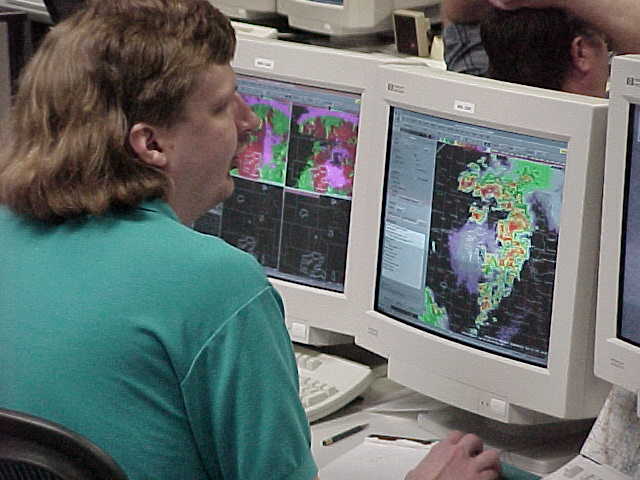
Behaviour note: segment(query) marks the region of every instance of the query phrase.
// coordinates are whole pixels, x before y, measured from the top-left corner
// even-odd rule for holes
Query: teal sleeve
[[[278,295],[272,287],[266,287],[225,322],[203,346],[182,384],[185,405],[202,460],[211,479],[273,479],[310,480],[316,476],[317,468],[310,452],[310,429],[305,413],[299,401],[297,372],[290,339],[284,323],[282,305]]]
[[[501,479],[506,480],[539,480],[540,477],[531,473],[525,471],[506,463],[501,463],[502,470]]]

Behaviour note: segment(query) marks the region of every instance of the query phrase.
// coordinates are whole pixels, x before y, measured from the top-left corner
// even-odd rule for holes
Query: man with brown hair
[[[259,121],[236,91],[235,76],[230,66],[236,40],[229,21],[206,0],[89,0],[87,7],[53,28],[26,69],[14,103],[9,129],[0,150],[0,406],[43,417],[80,433],[112,455],[132,480],[276,479],[311,480],[318,472],[310,451],[310,428],[298,396],[297,367],[284,321],[282,301],[253,257],[215,238],[194,232],[188,225],[233,192],[234,184],[229,172],[244,139]],[[418,480],[490,480],[498,477],[498,453],[482,450],[482,441],[473,435],[453,434],[439,445],[411,474]]]
[[[259,122],[236,91],[235,76],[229,64],[235,49],[235,37],[229,21],[205,0],[98,0],[52,29],[25,71],[14,105],[11,124],[0,154],[0,285],[0,406],[44,417],[79,432],[111,454],[132,479],[185,480],[232,478],[312,479],[318,471],[310,453],[310,430],[298,396],[297,370],[285,324],[281,300],[253,258],[218,239],[202,235],[189,228],[194,219],[231,194],[234,182],[228,173],[244,138]]]

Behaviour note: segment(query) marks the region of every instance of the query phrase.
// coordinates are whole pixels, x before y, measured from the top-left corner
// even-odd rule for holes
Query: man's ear
[[[571,44],[571,50],[570,48],[572,63],[573,67],[583,74],[588,73],[593,67],[593,62],[594,56],[593,47],[589,40],[584,35],[578,35],[573,40]]]
[[[140,160],[159,168],[165,168],[167,165],[167,159],[158,142],[157,135],[157,129],[145,123],[136,123],[131,129],[129,133],[129,144]]]

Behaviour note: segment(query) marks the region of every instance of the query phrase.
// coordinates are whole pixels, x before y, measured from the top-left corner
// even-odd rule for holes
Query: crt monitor
[[[627,55],[614,58],[611,76],[609,122],[607,143],[603,208],[598,305],[595,366],[597,375],[632,392],[640,391],[640,296],[637,291],[640,284],[640,77],[640,55]]]
[[[277,15],[276,0],[208,0],[224,14],[232,18],[246,20],[258,20],[275,16]]]
[[[254,255],[261,263],[284,299],[287,325],[293,340],[314,345],[353,343],[354,325],[351,309],[357,295],[358,273],[364,260],[356,248],[366,234],[359,226],[356,213],[358,203],[367,202],[366,194],[358,180],[361,171],[367,167],[376,115],[375,104],[370,94],[379,60],[374,56],[273,40],[259,40],[239,36],[236,56],[233,62],[239,92],[261,120],[261,125],[238,158],[232,174],[235,178],[235,191],[232,197],[197,221],[194,226],[199,231],[219,236],[228,242]]]
[[[277,5],[278,12],[288,17],[289,25],[303,30],[335,36],[368,34],[392,30],[391,14],[394,10],[437,5],[441,0],[278,0]]]
[[[378,191],[370,193],[371,240],[360,251],[371,256],[371,294],[368,298],[356,343],[387,358],[389,378],[446,403],[506,424],[565,423],[558,420],[595,418],[609,387],[593,375],[596,281],[607,100],[535,88],[418,67],[383,67],[378,91],[387,105],[388,131],[375,150],[387,151],[370,164],[380,174]]]

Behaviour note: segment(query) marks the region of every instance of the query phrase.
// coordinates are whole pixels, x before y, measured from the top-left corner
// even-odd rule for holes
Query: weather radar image
[[[482,349],[537,365],[547,365],[553,293],[567,146],[566,142],[524,135],[435,117],[398,108],[392,108],[391,120],[376,300],[376,309],[394,318],[432,333]]]
[[[235,190],[232,197],[197,220],[193,228],[204,233],[215,235],[255,256],[270,276],[335,291],[343,291],[359,122],[360,104],[359,95],[246,76],[238,75],[238,92],[260,120],[260,127],[249,135],[246,146],[237,157],[231,173],[235,178]]]

